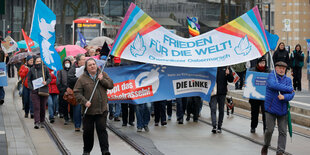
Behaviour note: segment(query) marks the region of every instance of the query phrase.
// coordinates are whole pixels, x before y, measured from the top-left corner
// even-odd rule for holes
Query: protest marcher
[[[0,86],[0,105],[2,105],[4,103],[5,93],[3,86]],[[7,58],[7,54],[5,53],[4,52],[1,47],[1,40],[0,42],[0,62],[5,62],[6,56]]]
[[[78,77],[76,77],[76,69],[85,65],[85,61],[86,59],[84,54],[78,54],[76,57],[76,61],[72,66],[69,71],[68,76],[68,84],[69,88],[73,90],[74,86],[75,86],[76,82],[78,79]],[[80,131],[81,123],[81,106],[82,105],[78,104],[75,106],[71,106],[73,110],[73,118],[75,126],[75,131],[78,132]]]
[[[249,102],[251,105],[251,128],[250,132],[253,133],[255,133],[258,123],[259,114],[259,110],[261,109],[263,124],[263,131],[265,132],[266,127],[265,122],[265,115],[264,100],[250,99],[249,98]],[[266,64],[267,64],[266,58],[264,56],[258,59],[256,67],[251,68],[250,71],[262,72],[269,73],[270,71]]]
[[[297,91],[295,90],[301,91],[302,89],[301,79],[302,77],[302,68],[304,65],[304,53],[305,52],[301,51],[301,45],[299,44],[297,44],[294,51],[291,54],[290,58],[292,71],[293,81],[294,90]]]
[[[202,101],[200,97],[199,96],[195,96],[193,97],[188,97],[187,100],[187,116],[186,121],[189,121],[190,119],[190,114],[193,114],[193,120],[194,122],[198,122],[199,112],[200,106]]]
[[[167,125],[166,116],[166,105],[167,101],[165,100],[161,100],[163,101],[159,101],[153,102],[154,109],[155,119],[155,126],[158,126],[159,125],[159,121],[161,121],[161,125],[163,126]]]
[[[178,124],[183,124],[183,119],[184,115],[187,105],[187,97],[183,97],[181,98],[177,98],[176,101],[177,102],[176,109],[177,107],[176,113]]]
[[[292,80],[284,74],[288,65],[282,61],[278,61],[275,65],[275,72],[270,72],[267,80],[267,84],[265,102],[266,127],[264,138],[264,145],[261,151],[261,155],[267,155],[268,149],[270,145],[271,140],[275,125],[275,121],[277,120],[278,130],[279,134],[278,138],[277,155],[282,155],[285,151],[286,146],[287,130],[287,122],[288,102],[293,99],[295,93],[292,84]]]
[[[221,133],[222,131],[222,126],[224,114],[224,108],[227,91],[227,88],[228,82],[233,82],[234,77],[233,76],[230,67],[218,67],[217,70],[216,84],[213,90],[209,105],[210,105],[211,114],[212,126],[213,126],[212,133],[217,133],[215,132]],[[216,112],[217,106],[218,104],[219,114],[218,123],[216,123]]]
[[[246,73],[247,68],[246,67],[246,62],[244,62],[242,63],[236,64],[232,66],[232,67],[236,73],[237,73],[240,78],[239,81],[235,83],[235,89],[237,90],[239,90],[237,89],[242,90],[243,84],[244,86],[244,81]]]
[[[32,90],[31,94],[31,98],[33,103],[34,111],[34,122],[35,126],[34,127],[35,129],[39,129],[39,126],[44,127],[43,124],[45,120],[45,107],[47,102],[48,96],[48,85],[51,81],[51,78],[48,69],[45,65],[42,64],[42,61],[40,57],[35,57],[34,60],[34,67],[31,67],[30,71],[28,74],[28,86],[30,90]],[[39,78],[43,78],[43,82],[42,83],[44,86],[40,88],[34,89],[34,87],[32,83],[33,81],[38,79]]]
[[[65,121],[64,125],[67,125],[69,122],[68,107],[68,103],[67,101],[63,99],[64,94],[66,91],[68,87],[68,73],[71,67],[71,62],[69,58],[65,58],[63,62],[63,67],[64,69],[59,71],[57,74],[57,88],[58,88],[60,93],[59,94],[59,107],[60,117],[63,117]]]
[[[28,80],[27,75],[30,70],[30,69],[33,65],[33,57],[31,56],[27,56],[26,61],[27,62],[23,65],[21,67],[19,71],[19,75],[20,75],[23,87],[22,92],[22,100],[25,113],[24,117],[28,119],[29,111],[32,119],[34,116],[33,108],[33,104],[30,96],[31,92],[31,91],[28,86]]]
[[[92,57],[85,62],[85,71],[80,77],[77,81],[74,88],[74,92],[77,102],[82,105],[82,113],[84,114],[86,107],[89,107],[83,119],[83,135],[84,149],[83,147],[84,154],[89,154],[93,148],[94,140],[94,126],[95,124],[97,133],[102,154],[105,155],[111,154],[109,152],[108,136],[106,128],[106,124],[108,111],[107,105],[108,99],[107,93],[107,89],[113,89],[113,82],[105,72],[100,72],[96,64],[96,62]],[[89,101],[97,80],[100,80],[96,88],[95,87],[95,92],[93,97],[91,101]]]
[[[121,104],[122,114],[122,126],[127,126],[127,122],[130,126],[134,126],[135,117],[134,115],[135,109],[135,105],[133,104],[123,103]],[[128,112],[129,110],[129,114]],[[128,117],[129,115],[129,119]]]
[[[141,104],[137,104],[136,106],[136,110],[137,126],[137,132],[142,132],[143,127],[145,131],[148,132],[149,132],[148,123],[149,125],[150,117],[150,110],[151,104],[149,103],[145,103]]]
[[[7,67],[8,78],[14,78],[15,74],[15,72],[14,65],[12,64],[8,64],[9,60],[12,55],[12,53],[8,53],[8,55],[6,59]]]
[[[285,44],[282,42],[280,42],[278,46],[276,51],[274,53],[272,57],[273,58],[273,62],[275,65],[278,61],[282,61],[286,63],[287,64],[289,64],[290,60],[289,59],[289,53],[285,48]]]
[[[49,94],[50,94],[48,98],[48,107],[49,117],[50,123],[54,123],[55,119],[54,117],[58,115],[58,107],[59,109],[58,102],[58,97],[59,91],[57,87],[57,79],[55,75],[53,70],[49,69],[51,78],[51,81],[49,85],[48,84],[49,90]]]
[[[119,116],[120,118],[121,112],[121,103],[110,103],[109,106],[109,118],[111,121],[114,117],[114,121],[120,121]],[[120,66],[121,61],[119,57],[114,57],[113,60],[113,66],[115,67]],[[109,64],[111,68],[112,65],[112,62]]]

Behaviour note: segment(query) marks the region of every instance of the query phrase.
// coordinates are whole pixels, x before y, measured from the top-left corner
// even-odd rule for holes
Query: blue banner
[[[83,35],[82,35],[78,29],[77,30],[80,41],[80,46],[84,48],[86,45],[87,47],[86,40]]]
[[[261,100],[265,100],[266,90],[266,82],[269,73],[258,72],[252,71],[247,71],[246,75],[245,86],[246,84],[244,91],[243,97],[246,98]]]
[[[265,30],[266,36],[269,43],[270,48],[271,50],[275,50],[276,49],[278,40],[279,40],[279,36],[278,35],[269,33],[267,30]]]
[[[34,11],[33,16],[32,25],[30,34],[30,38],[38,43],[40,47],[40,51],[41,57],[44,63],[51,69],[55,71],[62,70],[62,66],[61,59],[59,55],[56,51],[54,47],[55,39],[55,34],[56,16],[41,0],[37,0],[36,2]]]
[[[307,61],[307,76],[309,81],[310,79],[310,54],[309,56],[310,48],[310,39],[306,39],[307,45],[307,49],[308,53],[307,51],[308,55],[308,58],[306,59]]]
[[[157,65],[145,64],[140,65],[136,65],[126,66],[117,67],[105,68],[105,72],[113,79],[114,84],[114,88],[108,91],[109,102],[114,103],[133,103],[138,104],[157,101],[173,99],[183,97],[200,96],[204,100],[209,101],[211,93],[215,84],[216,76],[216,68],[188,68],[174,67]]]
[[[7,78],[6,69],[6,64],[4,62],[0,62],[0,85],[1,87],[6,86],[8,86]]]

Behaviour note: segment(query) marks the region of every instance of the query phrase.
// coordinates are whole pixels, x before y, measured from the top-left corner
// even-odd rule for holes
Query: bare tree
[[[68,4],[68,0],[63,0],[62,10],[61,15],[61,19],[60,23],[61,29],[61,37],[59,37],[59,41],[58,39],[59,43],[65,44],[64,43],[64,39],[62,39],[66,36],[64,35],[65,33],[65,16],[66,8]]]
[[[91,10],[93,0],[86,0],[87,10],[88,15],[90,13],[92,13],[92,8]]]
[[[74,19],[78,18],[77,17],[77,14],[81,5],[81,4],[83,1],[84,0],[79,0],[78,4],[76,5],[72,2],[69,0],[68,1],[68,3],[73,10],[74,12]]]
[[[101,12],[100,0],[97,0],[97,5],[98,13],[100,16]]]
[[[25,31],[26,30],[26,26],[28,17],[28,10],[29,4],[29,0],[26,0],[25,2],[25,6],[24,17],[22,27]]]
[[[220,15],[220,19],[219,26],[221,26],[225,24],[225,0],[221,0],[221,6],[220,10],[221,8]]]

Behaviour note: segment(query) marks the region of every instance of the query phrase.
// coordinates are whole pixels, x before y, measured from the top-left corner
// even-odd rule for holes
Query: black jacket
[[[234,78],[232,74],[232,72],[230,68],[229,67],[229,72],[230,72],[227,76],[226,73],[226,67],[218,67],[217,70],[216,82],[217,84],[217,91],[216,95],[226,95],[228,90],[227,89],[228,82],[233,82]]]
[[[34,90],[33,89],[32,81],[38,78],[43,77],[42,71],[42,67],[41,67],[38,69],[37,70],[34,66],[30,68],[30,70],[27,75],[28,79],[28,87],[30,90]],[[44,73],[46,84],[46,85],[41,88],[46,87],[47,87],[48,90],[48,85],[51,81],[51,77],[48,69],[44,64]],[[36,89],[35,91],[37,91]]]
[[[59,90],[62,95],[66,90],[68,87],[68,74],[71,67],[72,69],[71,65],[71,61],[69,59],[65,59],[63,62],[63,67],[64,69],[59,71],[57,74],[57,87]],[[69,70],[66,70],[64,65],[65,63],[66,62],[70,62],[70,66]]]

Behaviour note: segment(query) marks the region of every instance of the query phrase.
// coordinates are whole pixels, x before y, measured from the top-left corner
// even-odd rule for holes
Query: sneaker
[[[75,132],[80,132],[80,128],[75,128]]]
[[[168,116],[168,120],[171,120],[171,117],[173,116]]]
[[[114,115],[110,113],[109,116],[109,120],[111,120],[115,117],[112,116]]]
[[[149,130],[148,126],[145,126],[144,129],[146,132],[149,132]]]
[[[198,121],[198,119],[195,119],[192,121],[197,123]]]
[[[255,133],[255,131],[256,133],[255,128],[251,128],[250,132],[253,133]]]
[[[3,105],[4,104],[4,100],[0,100],[0,105]]]
[[[63,118],[65,116],[63,114],[59,114],[59,118]]]
[[[183,119],[178,119],[178,124],[183,124]]]
[[[127,124],[125,123],[123,123],[122,126],[127,126]]]
[[[261,155],[267,155],[268,151],[268,146],[266,146],[264,145],[261,151]]]
[[[55,121],[54,117],[53,119],[52,117],[50,120],[50,123],[54,123]]]
[[[40,126],[41,128],[45,128],[43,121],[42,123],[41,121]]]
[[[68,125],[69,124],[69,120],[65,120],[64,125]]]
[[[23,117],[28,118],[28,114],[24,114],[26,115]]]
[[[217,131],[217,133],[222,133],[222,132],[221,128],[218,128]]]
[[[212,131],[211,132],[215,134],[216,134],[216,127],[213,127]]]
[[[115,116],[114,121],[118,121],[117,122],[121,120],[117,117],[116,118]]]
[[[190,121],[190,116],[187,116],[186,121]]]
[[[163,126],[167,125],[167,122],[165,121],[160,124]]]
[[[157,126],[160,124],[158,123],[153,124],[156,126]]]
[[[34,128],[37,129],[39,129],[39,123],[35,123],[35,124]]]
[[[138,128],[137,131],[138,132],[142,132],[142,128]]]
[[[34,117],[34,114],[31,114],[31,119],[35,118]]]
[[[132,122],[127,123],[131,126],[134,126],[134,123]]]

